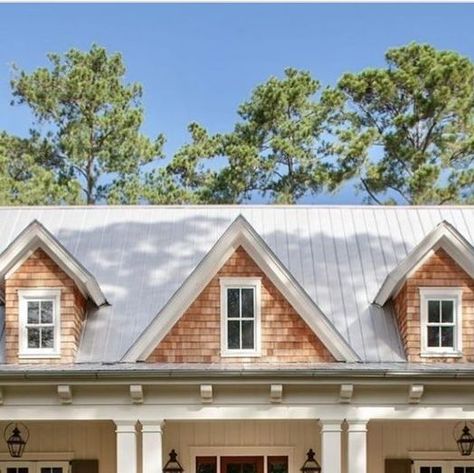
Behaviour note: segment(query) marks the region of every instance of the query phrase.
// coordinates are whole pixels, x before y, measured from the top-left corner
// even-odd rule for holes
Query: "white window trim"
[[[47,461],[24,461],[8,460],[10,461],[0,462],[0,472],[6,471],[7,467],[17,468],[26,467],[29,469],[29,473],[40,473],[42,468],[62,468],[63,473],[68,473],[70,469],[69,466],[69,462]]]
[[[292,473],[294,460],[294,446],[260,446],[256,447],[250,446],[242,447],[224,446],[213,447],[201,446],[192,446],[189,448],[192,462],[191,467],[191,472],[196,473],[196,458],[201,456],[208,457],[216,457],[217,461],[217,466],[216,473],[221,473],[220,465],[221,461],[221,457],[236,456],[260,456],[264,458],[264,466],[263,473],[267,473],[268,469],[267,467],[268,457],[275,456],[284,456],[288,457],[288,472]]]
[[[18,289],[19,307],[19,351],[18,356],[22,359],[53,358],[59,358],[61,350],[61,309],[60,305],[61,295],[61,290],[56,288],[34,288],[30,289]],[[27,301],[33,299],[53,299],[54,344],[53,349],[37,348],[33,349],[27,347],[27,332],[26,328],[27,322]]]
[[[221,324],[221,357],[257,357],[261,356],[261,278],[249,277],[222,277],[220,280],[221,291],[220,298]],[[253,288],[255,291],[255,328],[254,333],[255,347],[253,350],[227,349],[227,288]]]
[[[421,357],[462,357],[462,288],[454,287],[419,287],[420,295],[420,307],[421,329]],[[428,306],[428,301],[437,299],[450,300],[454,301],[455,319],[454,347],[452,349],[445,347],[428,347],[427,342]]]
[[[443,473],[453,473],[455,467],[464,467],[473,466],[474,462],[471,460],[444,460],[446,461],[438,460],[414,460],[414,467],[415,473],[420,473],[421,467],[441,467]]]

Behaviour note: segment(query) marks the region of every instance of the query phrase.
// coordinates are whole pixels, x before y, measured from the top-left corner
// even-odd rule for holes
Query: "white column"
[[[142,473],[162,473],[163,463],[162,440],[164,422],[161,420],[159,421],[142,421]]]
[[[137,473],[137,449],[136,426],[136,421],[116,421],[116,444],[117,466],[117,473]]]
[[[342,466],[341,465],[341,428],[342,420],[326,420],[320,421],[321,425],[321,465],[323,473],[341,473]]]
[[[367,473],[367,422],[365,421],[349,420],[351,421],[347,421],[348,427],[348,473]]]

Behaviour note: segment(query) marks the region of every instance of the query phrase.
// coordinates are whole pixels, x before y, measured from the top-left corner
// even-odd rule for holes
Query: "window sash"
[[[226,318],[227,330],[226,345],[228,351],[234,350],[238,351],[255,350],[256,340],[256,326],[255,322],[256,310],[256,288],[253,286],[230,286],[226,286]],[[253,316],[243,316],[243,289],[248,289],[252,290],[252,294]],[[238,313],[238,317],[231,317],[229,314],[229,292],[232,290],[239,290]],[[230,347],[230,332],[229,327],[231,323],[234,324],[238,323],[239,329],[239,347]],[[252,330],[253,334],[252,339],[252,347],[244,347],[243,338],[244,328],[244,322],[252,323]]]

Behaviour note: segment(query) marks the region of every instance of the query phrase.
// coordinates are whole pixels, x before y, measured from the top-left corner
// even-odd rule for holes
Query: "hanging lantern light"
[[[462,434],[456,440],[457,445],[458,449],[462,456],[470,456],[473,450],[474,446],[474,438],[470,431],[470,430],[466,422],[462,430]]]
[[[177,459],[177,454],[176,452],[173,448],[169,454],[170,458],[163,468],[163,473],[182,473],[184,470],[181,465]]]
[[[4,437],[8,447],[9,452],[11,457],[16,458],[22,457],[26,445],[29,438],[29,430],[24,424],[20,423],[11,423],[6,426],[4,433]]]
[[[320,473],[321,471],[321,467],[314,457],[315,456],[315,452],[311,449],[307,452],[307,458],[300,470],[303,473]]]

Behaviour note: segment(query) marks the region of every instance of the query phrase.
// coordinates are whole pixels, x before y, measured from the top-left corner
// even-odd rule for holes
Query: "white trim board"
[[[249,255],[283,295],[331,353],[337,361],[346,361],[351,362],[360,361],[358,356],[327,317],[309,296],[244,217],[240,214],[227,229],[212,248],[193,271],[164,307],[137,339],[121,360],[131,362],[146,360],[156,347],[238,247],[242,246]]]
[[[380,306],[384,306],[387,301],[397,293],[402,286],[405,280],[428,258],[439,248],[444,249],[455,262],[472,278],[474,278],[474,248],[457,229],[447,222],[443,221],[434,228],[406,257],[395,269],[388,274],[374,299],[374,303]]]
[[[36,249],[40,248],[62,269],[74,280],[78,288],[85,297],[89,297],[97,307],[107,303],[106,299],[101,289],[93,275],[77,261],[57,239],[38,221],[34,220],[20,233],[0,255],[0,278],[8,279],[34,252]]]

